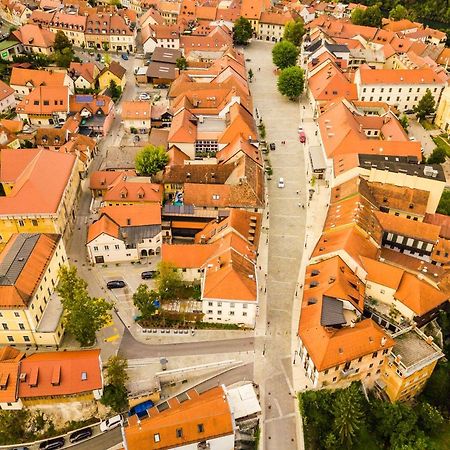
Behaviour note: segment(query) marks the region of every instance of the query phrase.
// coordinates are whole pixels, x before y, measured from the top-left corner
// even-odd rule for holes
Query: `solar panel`
[[[77,95],[75,98],[76,102],[79,103],[89,103],[93,101],[93,96],[91,95]]]
[[[97,106],[103,106],[105,105],[105,101],[103,100],[97,100],[96,103]]]
[[[169,405],[168,402],[164,402],[160,404],[155,407],[157,408],[159,412],[163,412],[165,410],[169,409]]]

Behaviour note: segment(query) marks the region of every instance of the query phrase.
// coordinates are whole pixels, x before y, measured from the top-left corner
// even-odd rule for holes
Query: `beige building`
[[[56,234],[23,233],[12,235],[0,256],[0,343],[4,344],[47,345],[59,345],[63,335],[62,316],[63,309],[59,298],[55,291],[58,281],[58,270],[68,260],[61,236]]]
[[[450,129],[450,86],[447,86],[443,91],[440,101],[437,107],[435,122],[442,130],[447,131]]]

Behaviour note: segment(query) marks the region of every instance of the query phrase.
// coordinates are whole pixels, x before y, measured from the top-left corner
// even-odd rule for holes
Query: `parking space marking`
[[[116,335],[113,335],[104,339],[105,342],[113,342],[119,339],[119,335],[118,334],[114,334]]]

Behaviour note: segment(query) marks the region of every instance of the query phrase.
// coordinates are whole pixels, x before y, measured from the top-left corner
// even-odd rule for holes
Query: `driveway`
[[[409,116],[409,124],[408,133],[410,137],[414,137],[416,141],[421,143],[421,145],[424,150],[424,156],[428,157],[433,151],[436,147],[436,145],[432,139],[429,131],[423,128],[421,124],[412,116]]]
[[[297,408],[292,386],[291,351],[291,325],[294,296],[304,242],[306,207],[305,184],[304,145],[299,143],[298,128],[300,121],[300,111],[308,113],[298,103],[290,102],[278,93],[271,58],[272,44],[263,42],[253,42],[245,51],[246,58],[251,60],[247,65],[247,70],[251,68],[255,76],[251,88],[254,104],[265,125],[268,143],[272,142],[276,143],[276,150],[269,155],[273,170],[273,175],[268,187],[270,208],[268,281],[267,286],[266,337],[260,342],[256,342],[255,380],[260,386],[261,400],[263,411],[263,437],[265,450],[292,449],[302,448],[302,443],[297,442],[295,413]],[[285,188],[278,188],[277,184],[280,177],[285,179]],[[304,126],[308,138],[312,131]]]

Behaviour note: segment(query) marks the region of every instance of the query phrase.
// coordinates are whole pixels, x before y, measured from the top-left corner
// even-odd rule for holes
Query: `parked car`
[[[148,400],[136,405],[129,410],[128,415],[128,416],[137,415],[140,419],[145,417],[148,416],[147,411],[149,409],[153,407],[154,406],[154,402],[150,400]]]
[[[278,184],[278,188],[283,188],[285,187],[285,183],[284,178],[280,177],[282,178],[279,178]]]
[[[65,444],[65,439],[62,437],[58,437],[60,438],[51,439],[43,442],[39,445],[39,449],[42,450],[53,450],[58,449],[64,446]]]
[[[102,57],[100,53],[97,53],[96,57],[96,61],[101,61]]]
[[[29,450],[29,447],[23,446],[19,446],[21,447],[15,447],[11,449],[13,450]]]
[[[299,132],[299,139],[301,143],[305,143],[306,141],[306,135],[304,131],[302,130],[300,131]]]
[[[413,142],[417,140],[416,139],[414,136],[410,136],[412,137],[409,137],[409,140]]]
[[[154,87],[157,89],[167,89],[169,86],[166,84],[159,84]]]
[[[128,60],[129,58],[127,54],[125,53],[124,52],[121,56],[122,59],[124,60]]]
[[[141,92],[143,93],[140,93],[138,98],[140,99],[138,100],[150,100],[151,98],[149,94],[145,92]]]
[[[101,432],[105,432],[113,429],[123,424],[123,420],[121,415],[116,415],[100,423],[100,430]]]
[[[269,146],[270,150],[274,151],[276,148],[275,143],[270,143]]]
[[[149,271],[145,271],[141,273],[141,278],[144,279],[152,279],[156,277],[157,271],[153,270]]]
[[[110,280],[112,281],[108,281],[106,285],[108,289],[124,288],[126,285],[126,283],[122,280]]]
[[[69,436],[69,441],[72,443],[76,443],[88,438],[92,436],[93,433],[91,428],[89,427],[87,428],[81,429],[74,432]]]

